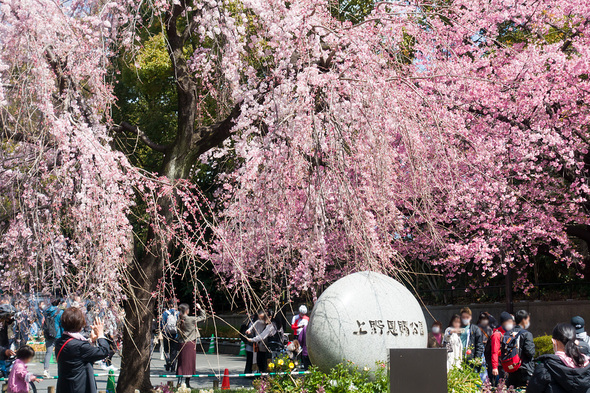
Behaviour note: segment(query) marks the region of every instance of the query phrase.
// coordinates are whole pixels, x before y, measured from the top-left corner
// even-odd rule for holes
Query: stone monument
[[[339,363],[350,361],[362,368],[367,367],[374,370],[377,362],[387,363],[389,348],[427,348],[427,327],[424,315],[419,303],[407,288],[394,279],[380,273],[365,271],[349,275],[337,281],[324,291],[314,306],[307,330],[307,346],[312,363],[323,371],[328,371]]]

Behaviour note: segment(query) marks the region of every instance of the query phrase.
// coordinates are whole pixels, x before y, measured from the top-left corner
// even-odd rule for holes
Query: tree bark
[[[146,393],[153,390],[150,378],[152,327],[156,303],[152,295],[157,291],[158,284],[163,275],[164,263],[162,252],[167,252],[174,246],[169,243],[164,246],[162,240],[157,238],[151,228],[148,234],[147,244],[151,245],[145,252],[144,256],[129,269],[127,278],[130,288],[130,296],[124,306],[125,312],[126,326],[123,338],[122,362],[121,371],[117,387],[117,393],[134,393],[135,389],[139,389],[142,393]],[[189,150],[191,144],[182,138],[178,138],[165,157],[161,174],[172,180],[183,178],[187,177],[195,157],[194,153]],[[197,105],[186,99],[179,99],[179,136],[183,134],[181,130],[185,131],[193,121]],[[163,199],[160,203],[161,211],[168,225],[173,219],[171,211],[172,201]]]
[[[163,239],[158,239],[154,231],[150,228],[147,240],[148,248],[139,260],[134,260],[127,273],[127,282],[129,286],[129,299],[124,303],[125,319],[125,325],[123,339],[121,372],[117,386],[117,393],[134,393],[137,388],[143,393],[153,392],[150,376],[151,368],[151,357],[152,329],[156,304],[153,295],[157,290],[164,271],[164,259],[162,255],[172,250],[173,244],[169,243],[165,245]],[[185,175],[185,168],[190,167],[176,149],[172,149],[171,154],[167,155],[161,173],[171,179],[176,179]],[[172,223],[173,215],[171,211],[172,200],[163,199],[159,204],[166,223]]]
[[[133,266],[129,269],[127,277],[129,281],[130,292],[128,300],[124,303],[125,319],[125,326],[123,332],[123,339],[121,372],[117,386],[117,393],[134,393],[136,388],[143,392],[150,392],[152,388],[150,377],[152,330],[152,322],[154,318],[155,300],[152,295],[162,274],[161,264],[159,260],[158,254],[152,254],[150,249],[140,261],[135,260]]]
[[[173,144],[156,150],[165,153],[163,164],[159,173],[172,181],[188,177],[195,161],[201,154],[223,142],[229,136],[235,120],[240,114],[240,105],[236,105],[230,114],[223,120],[210,126],[194,129],[197,117],[197,86],[190,72],[183,50],[187,36],[186,31],[182,34],[177,33],[176,19],[182,14],[185,5],[175,5],[168,14],[165,23],[169,55],[173,64],[178,102],[178,126],[176,139]],[[123,339],[122,365],[116,393],[133,393],[137,388],[143,393],[147,393],[153,390],[150,378],[152,323],[154,318],[155,300],[152,295],[157,289],[164,270],[164,262],[161,252],[169,252],[174,245],[170,243],[164,246],[162,241],[158,241],[150,228],[146,245],[151,245],[142,258],[130,267],[128,274],[128,280],[131,285],[130,299],[125,303],[126,328]],[[159,203],[167,223],[172,223],[173,217],[170,208],[173,202],[164,200]]]

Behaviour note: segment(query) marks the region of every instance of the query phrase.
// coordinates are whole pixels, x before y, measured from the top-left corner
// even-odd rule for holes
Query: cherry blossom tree
[[[245,123],[233,149],[245,162],[238,172],[229,175],[223,197],[228,199],[221,228],[224,234],[212,257],[234,286],[242,287],[254,277],[270,279],[277,288],[302,291],[355,269],[377,269],[400,275],[406,268],[403,259],[428,260],[452,282],[458,276],[478,276],[473,285],[485,285],[491,277],[515,275],[517,287],[528,289],[533,258],[539,253],[550,254],[556,262],[583,267],[582,259],[569,236],[587,239],[588,69],[584,30],[589,22],[585,3],[521,2],[517,7],[504,1],[480,2],[456,1],[451,4],[380,3],[366,21],[357,25],[337,23],[315,8],[304,30],[279,29],[297,39],[283,41],[273,54],[273,61],[292,62],[296,53],[296,72],[280,76],[282,83],[270,101],[261,104],[255,116],[264,118],[264,126]],[[267,19],[276,14],[277,4],[270,3]],[[308,15],[291,6],[298,15]],[[317,54],[302,52],[304,47]]]
[[[283,293],[317,292],[321,285],[355,270],[372,269],[402,277],[409,273],[408,259],[427,260],[453,278],[462,274],[492,277],[516,270],[524,288],[532,255],[549,252],[558,261],[576,265],[580,260],[568,234],[587,239],[588,87],[588,18],[590,6],[581,0],[520,1],[386,2],[362,9],[361,19],[349,18],[334,10],[334,3],[321,0],[164,1],[142,2],[119,0],[105,3],[92,0],[58,3],[45,0],[0,0],[0,106],[2,205],[0,250],[7,289],[25,291],[62,288],[122,302],[125,322],[122,369],[117,391],[151,390],[149,375],[151,329],[156,299],[166,295],[166,280],[179,273],[180,261],[191,270],[184,276],[197,281],[204,261],[211,261],[217,274],[251,304],[273,302]],[[153,137],[125,119],[111,119],[114,104],[112,58],[124,52],[132,57],[153,39],[162,39],[169,57],[178,108],[171,139]],[[156,174],[131,165],[128,157],[112,147],[117,139],[133,137],[163,157]],[[235,163],[233,171],[220,171],[216,199],[210,202],[192,182],[200,160],[215,164],[227,159]],[[133,236],[131,221],[140,206],[146,237]],[[252,288],[255,283],[267,291],[260,300]]]
[[[588,91],[587,32],[589,6],[582,2],[523,2],[515,6],[499,0],[481,8],[474,7],[474,2],[453,2],[453,9],[443,9],[428,22],[429,28],[440,33],[435,41],[416,43],[415,49],[425,65],[420,71],[420,86],[429,99],[445,103],[451,112],[461,114],[463,127],[470,133],[463,142],[471,168],[463,166],[463,178],[453,197],[438,201],[438,225],[443,241],[438,247],[427,237],[417,236],[418,249],[430,244],[436,250],[431,260],[449,274],[448,279],[465,274],[483,277],[483,285],[490,277],[514,275],[518,288],[528,289],[536,254],[549,254],[557,262],[579,269],[584,266],[582,257],[571,241],[571,235],[588,242],[588,108],[586,104]]]

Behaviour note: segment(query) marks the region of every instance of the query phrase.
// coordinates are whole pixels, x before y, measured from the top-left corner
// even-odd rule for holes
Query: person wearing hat
[[[501,353],[502,338],[507,331],[513,330],[515,325],[514,318],[509,312],[502,312],[500,316],[500,326],[495,330],[490,339],[491,345],[491,356],[490,354],[491,362],[491,382],[494,387],[498,384],[499,380],[504,378],[504,372],[500,364],[499,360]]]
[[[300,335],[303,329],[303,327],[307,325],[309,321],[309,317],[307,315],[308,311],[306,306],[302,304],[299,308],[299,314],[294,316],[292,320],[292,324],[291,326],[293,331],[296,336]]]
[[[581,352],[586,355],[590,355],[590,338],[585,330],[585,320],[580,316],[576,316],[571,319],[571,323],[574,327],[576,332],[576,338],[579,339]]]

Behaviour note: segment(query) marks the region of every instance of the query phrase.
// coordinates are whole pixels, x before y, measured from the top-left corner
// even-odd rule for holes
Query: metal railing
[[[502,302],[506,300],[506,287],[503,285],[490,285],[490,286],[478,288],[442,288],[434,290],[430,290],[420,289],[415,295],[421,298],[423,302],[430,305],[443,304],[468,303],[487,302]],[[545,300],[590,299],[590,282],[571,282],[569,283],[542,283],[532,287],[526,292],[514,288],[513,295],[514,300]]]

